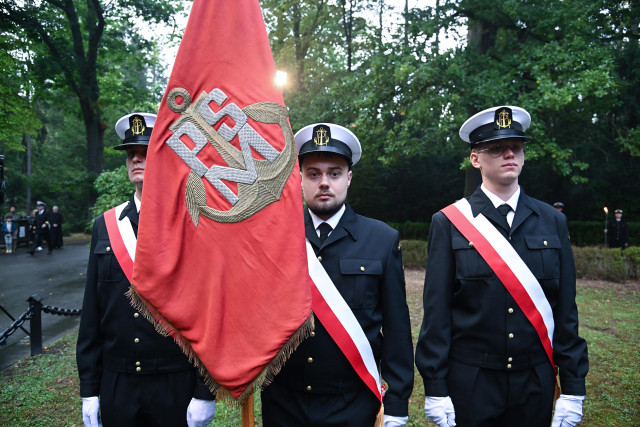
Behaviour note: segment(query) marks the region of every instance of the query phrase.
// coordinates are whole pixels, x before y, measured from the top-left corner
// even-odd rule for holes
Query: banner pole
[[[254,410],[254,398],[252,394],[242,406],[241,409],[241,427],[255,427]]]

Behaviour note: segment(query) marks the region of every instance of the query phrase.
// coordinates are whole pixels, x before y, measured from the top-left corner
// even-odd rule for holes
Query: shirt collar
[[[323,220],[316,215],[309,209],[310,216],[313,222],[314,228],[315,230],[321,223],[326,222],[334,229],[336,228],[346,209],[345,205],[343,204],[339,211],[327,220]]]
[[[134,193],[134,200],[136,207],[137,212],[139,213],[141,205],[141,201],[142,200],[138,199],[137,194]]]
[[[489,199],[496,208],[501,205],[507,203],[512,209],[514,213],[516,210],[520,193],[520,186],[518,186],[516,192],[512,195],[510,199],[506,201],[502,200],[501,198],[490,191],[482,183],[481,189]]]

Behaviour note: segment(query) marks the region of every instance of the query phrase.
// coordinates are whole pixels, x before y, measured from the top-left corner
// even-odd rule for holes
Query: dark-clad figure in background
[[[388,388],[384,397],[384,422],[387,427],[404,426],[408,418],[408,402],[413,386],[413,349],[398,231],[379,221],[356,214],[345,201],[352,176],[351,166],[361,157],[360,143],[353,133],[341,126],[323,123],[304,127],[295,136],[302,176],[302,184],[305,203],[305,234],[318,260],[335,288],[337,297],[355,317],[352,321],[364,334],[362,353],[371,355],[375,375],[387,382]],[[301,343],[271,384],[262,391],[262,417],[264,427],[333,426],[356,427],[372,427],[379,411],[380,400],[357,373],[339,346],[328,333],[333,325],[324,325],[316,315],[314,332],[311,337]]]
[[[471,148],[470,163],[481,172],[482,184],[474,193],[433,215],[428,242],[428,256],[423,298],[424,316],[416,352],[416,365],[424,381],[426,417],[440,426],[548,427],[553,420],[553,427],[574,426],[581,421],[585,387],[585,377],[588,371],[587,344],[578,334],[578,315],[576,303],[576,274],[565,216],[549,205],[527,195],[517,182],[525,161],[525,132],[531,121],[530,114],[520,107],[495,107],[483,111],[468,119],[460,129],[460,136]],[[553,410],[557,368],[562,392]]]
[[[607,229],[605,229],[605,233],[608,233],[608,243],[610,248],[622,248],[624,249],[628,247],[629,230],[626,221],[622,218],[623,212],[621,209],[615,209],[614,214],[615,218],[609,222]]]
[[[36,251],[42,250],[43,241],[47,241],[48,254],[52,253],[52,245],[49,213],[46,209],[46,204],[41,201],[37,201],[37,210],[34,216],[33,226],[34,238],[32,246],[29,252],[29,254],[33,256]]]
[[[80,381],[80,389],[84,425],[93,427],[102,422],[105,427],[174,426],[204,427],[213,420],[215,408],[214,397],[186,356],[171,337],[159,335],[152,323],[132,307],[126,293],[131,285],[119,261],[128,255],[128,245],[135,254],[135,248],[148,144],[156,116],[148,113],[137,113],[122,117],[116,124],[116,131],[124,142],[115,149],[127,151],[126,165],[130,181],[135,187],[135,192],[130,201],[101,215],[94,221],[86,283],[76,355]],[[113,227],[108,230],[105,220],[108,216]],[[113,246],[114,241],[121,244]]]
[[[563,212],[564,206],[565,205],[561,202],[555,202],[553,205],[554,208],[560,212]]]
[[[50,214],[51,232],[51,236],[52,244],[53,248],[62,248],[63,244],[63,240],[62,229],[63,218],[61,213],[59,213],[59,207],[54,205]]]

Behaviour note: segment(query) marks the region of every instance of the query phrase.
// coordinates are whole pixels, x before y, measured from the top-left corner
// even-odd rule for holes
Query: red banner
[[[131,296],[134,303],[143,308],[160,329],[170,333],[206,375],[212,390],[222,386],[235,398],[243,398],[253,391],[253,386],[269,382],[312,326],[311,299],[307,267],[299,170],[296,164],[296,150],[281,92],[274,84],[275,68],[258,0],[195,0],[151,138],[147,158]]]

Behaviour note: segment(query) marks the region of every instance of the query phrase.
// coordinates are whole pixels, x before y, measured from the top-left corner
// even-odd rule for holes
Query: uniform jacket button
[[[137,367],[136,370],[136,372],[141,372],[142,368],[141,370],[141,367]]]
[[[514,337],[514,334],[513,333],[509,333],[508,337],[511,339],[515,338]]]
[[[309,384],[306,388],[307,391],[311,391],[312,389],[312,388]]]
[[[134,341],[134,343],[139,343],[140,341],[140,339],[139,338],[135,338]]]
[[[313,358],[311,357],[310,356],[307,360],[308,363],[313,363]]]

